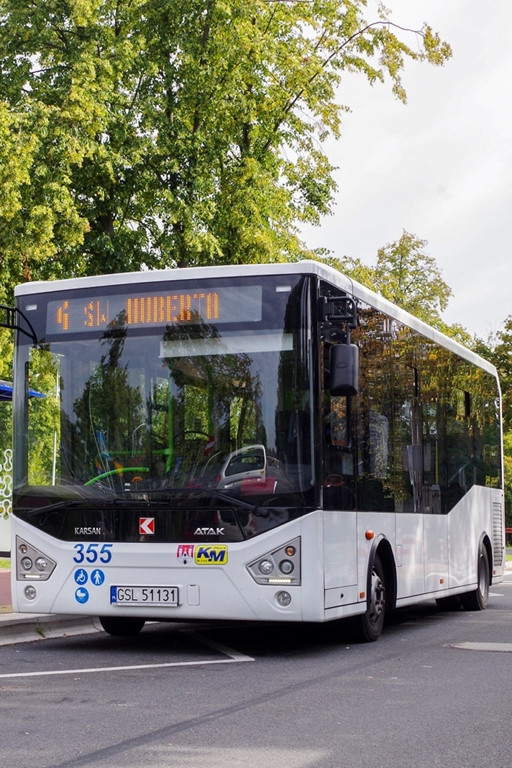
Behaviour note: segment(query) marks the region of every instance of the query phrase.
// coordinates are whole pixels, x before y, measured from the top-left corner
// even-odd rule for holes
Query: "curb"
[[[83,616],[68,615],[39,614],[33,615],[14,613],[0,614],[0,646],[24,642],[31,642],[51,638],[94,633],[103,631],[96,618]]]

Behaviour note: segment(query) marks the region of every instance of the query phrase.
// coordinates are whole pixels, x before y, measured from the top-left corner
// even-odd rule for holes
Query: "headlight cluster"
[[[35,581],[44,581],[48,579],[56,566],[56,562],[47,556],[42,552],[18,537],[16,539],[16,572],[18,580]]]
[[[261,584],[280,585],[300,585],[301,581],[300,566],[300,537],[299,537],[279,548],[263,555],[256,560],[249,563],[247,567],[252,577],[257,583]]]

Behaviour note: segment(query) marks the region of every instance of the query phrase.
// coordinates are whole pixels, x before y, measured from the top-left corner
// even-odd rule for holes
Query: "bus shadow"
[[[227,622],[190,623],[160,622],[148,623],[139,634],[127,637],[113,637],[102,631],[95,634],[52,639],[40,645],[48,652],[55,651],[71,655],[80,653],[83,667],[84,656],[97,661],[98,657],[116,651],[116,665],[134,662],[135,657],[140,664],[176,660],[183,663],[227,657],[231,652],[242,653],[255,658],[307,656],[334,648],[338,650],[342,646],[366,646],[355,638],[350,620],[339,620],[323,624],[294,623],[288,624],[271,623]],[[378,642],[396,633],[420,631],[426,622],[448,620],[453,612],[441,611],[434,601],[426,601],[407,608],[397,609],[388,615],[382,637]]]

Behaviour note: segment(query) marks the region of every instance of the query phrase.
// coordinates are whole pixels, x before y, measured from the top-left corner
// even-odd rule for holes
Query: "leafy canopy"
[[[471,347],[475,343],[461,325],[448,326],[442,319],[442,314],[446,309],[453,291],[443,279],[441,271],[435,259],[427,250],[428,242],[404,230],[400,238],[378,249],[375,266],[365,264],[356,258],[344,257],[340,259],[330,256],[321,259],[339,269],[407,311],[446,334]]]
[[[371,84],[389,79],[396,98],[406,100],[400,76],[407,59],[425,60],[439,66],[450,56],[450,48],[427,25],[413,32],[392,24],[389,11],[376,2],[373,18],[366,20],[366,0],[313,0],[309,3],[251,0],[0,0],[0,246],[3,280],[1,300],[8,298],[12,285],[20,281],[152,267],[297,259],[306,252],[297,235],[300,222],[315,222],[330,210],[335,190],[331,165],[320,143],[328,135],[339,137],[343,106],[336,104],[335,91],[346,72],[361,72]]]

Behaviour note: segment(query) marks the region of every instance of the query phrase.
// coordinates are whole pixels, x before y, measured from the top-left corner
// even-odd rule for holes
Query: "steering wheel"
[[[90,486],[107,478],[114,476],[122,476],[126,472],[149,473],[150,469],[147,467],[121,467],[114,469],[95,476],[83,484],[86,486]]]

